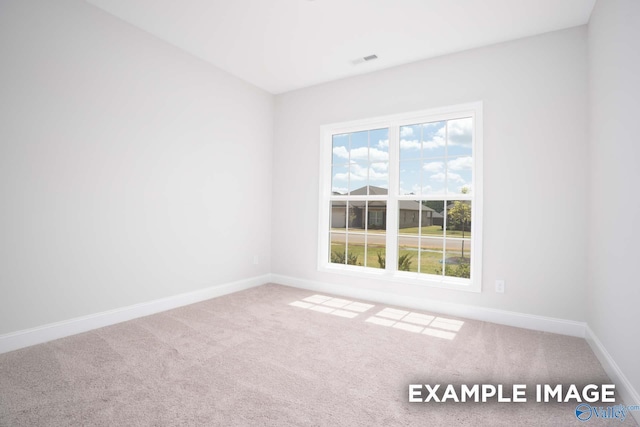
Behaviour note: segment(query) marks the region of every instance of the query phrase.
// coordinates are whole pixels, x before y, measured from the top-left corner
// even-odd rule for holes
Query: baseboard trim
[[[439,301],[399,295],[387,292],[369,290],[347,286],[325,283],[276,274],[271,274],[271,280],[275,283],[320,292],[325,292],[352,298],[367,300],[380,303],[408,307],[421,310],[468,318],[528,329],[584,338],[585,334],[586,323],[581,322],[520,313]]]
[[[640,395],[623,373],[607,350],[589,326],[586,326],[585,338],[587,342],[600,362],[608,376],[616,385],[617,393],[622,399],[626,405],[640,405]],[[638,423],[640,424],[640,412],[636,411],[630,411]]]
[[[204,289],[181,294],[89,315],[66,320],[28,329],[0,335],[0,354],[26,347],[42,343],[115,324],[165,311],[258,286],[270,282],[271,275],[264,275],[209,287]]]

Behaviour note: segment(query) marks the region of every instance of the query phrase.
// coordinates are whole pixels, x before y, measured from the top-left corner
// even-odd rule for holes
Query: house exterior
[[[347,220],[347,203],[349,203],[349,228],[356,228],[365,229],[365,211],[368,218],[368,229],[385,229],[386,225],[387,205],[386,201],[370,201],[368,211],[366,212],[366,202],[362,201],[333,201],[331,212],[331,228],[346,228]],[[399,229],[415,227],[420,226],[420,202],[409,200],[399,201]],[[422,226],[443,225],[443,215],[428,207],[423,205],[422,210],[423,214],[422,219]],[[387,189],[373,186],[366,186],[351,192],[351,195],[367,195],[367,189],[369,195],[387,195]]]

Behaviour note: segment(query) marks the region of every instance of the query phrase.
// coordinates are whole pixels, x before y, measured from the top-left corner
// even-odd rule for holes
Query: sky
[[[461,194],[464,187],[472,192],[472,117],[452,120],[400,126],[400,194],[433,195],[446,195]],[[377,129],[333,136],[332,157],[332,191],[342,194],[369,185],[388,188],[389,158],[389,129]]]

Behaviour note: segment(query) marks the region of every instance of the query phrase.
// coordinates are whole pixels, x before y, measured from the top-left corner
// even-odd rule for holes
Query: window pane
[[[471,214],[472,208],[471,201],[450,201],[447,207],[447,224],[446,237],[452,237],[471,238]]]
[[[398,216],[398,234],[415,235],[416,237],[419,233],[420,215],[420,209],[421,205],[419,201],[407,200],[402,200],[398,202],[399,209]]]
[[[348,165],[334,165],[332,168],[332,194],[341,194],[343,195],[348,193],[348,189],[349,169]]]
[[[347,238],[347,248],[346,263],[350,265],[364,266],[365,248],[365,234],[348,233]]]
[[[369,162],[387,162],[389,159],[389,131],[388,128],[372,130],[369,133]]]
[[[344,164],[348,164],[349,160],[349,134],[341,134],[337,135],[332,135],[332,165]]]
[[[378,188],[387,190],[383,192],[378,191],[379,194],[387,194],[388,188],[388,183],[389,179],[388,174],[388,168],[389,166],[387,162],[383,163],[371,163],[369,170],[369,185]],[[374,191],[370,191],[370,195],[374,193],[375,189],[371,189]]]
[[[445,173],[445,158],[431,158],[429,159],[424,159],[422,163],[422,170],[428,174]]]
[[[427,159],[422,162],[422,194],[427,195],[444,194],[446,173],[444,159]]]
[[[400,160],[411,159],[416,159],[421,157],[421,151],[422,147],[421,140],[422,135],[421,133],[421,125],[409,125],[400,127]]]
[[[361,161],[368,162],[368,131],[363,131],[359,132],[355,132],[350,134],[350,161]]]
[[[419,160],[400,161],[400,195],[406,195],[410,194],[421,195],[421,161]]]
[[[445,276],[469,278],[470,274],[472,225],[471,216],[472,205],[471,201],[464,201],[457,200],[448,203],[447,208],[446,251],[445,262],[446,266],[445,271]]]
[[[418,272],[418,254],[419,240],[417,237],[399,236],[398,239],[398,270],[403,271],[409,271]]]
[[[387,205],[387,201],[371,201],[367,203],[367,226],[366,266],[374,268],[385,268],[386,262],[386,233]]]
[[[367,227],[368,231],[380,234],[386,232],[387,208],[387,201],[371,201],[367,202],[368,206],[367,215]]]
[[[330,250],[329,259],[331,263],[343,264],[345,263],[346,243],[346,233],[336,233],[332,232],[330,235]]]
[[[423,219],[421,233],[424,236],[443,236],[444,210],[444,201],[423,201],[423,205],[422,209],[423,213]]]
[[[446,266],[445,273],[446,276],[455,277],[470,278],[471,246],[471,239],[466,239],[450,238],[446,240],[446,253],[445,262]]]
[[[434,211],[430,209],[425,206],[421,206],[421,233],[433,225],[434,217],[433,218]]]
[[[448,141],[447,154],[449,157],[458,156],[472,156],[472,142],[473,122],[473,118],[462,118],[464,119],[449,120],[447,124]]]
[[[348,213],[347,211],[348,219],[348,229],[356,231],[364,231],[365,227],[365,208],[366,202],[361,201],[357,202],[350,202],[348,205]]]
[[[443,251],[444,239],[433,237],[422,237],[420,243],[421,254],[420,273],[442,275],[443,255]]]
[[[446,154],[446,121],[427,123],[422,125],[422,135],[423,145],[422,156],[423,158],[444,157]]]
[[[368,174],[368,163],[354,162],[349,167],[349,186],[350,194],[366,195],[367,188]]]
[[[383,244],[373,243],[368,243],[367,248],[367,266],[373,268],[379,268],[384,269],[386,265],[386,247],[383,241]],[[368,242],[377,242],[381,235],[369,235],[368,238]]]
[[[331,227],[332,231],[345,231],[346,225],[346,202],[342,201],[332,201],[331,204]]]
[[[447,162],[447,192],[451,194],[466,194],[470,193],[473,184],[472,180],[473,158],[470,156],[459,157],[449,158]]]

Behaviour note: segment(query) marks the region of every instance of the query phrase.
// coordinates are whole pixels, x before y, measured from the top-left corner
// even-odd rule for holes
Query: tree
[[[423,205],[428,207],[439,213],[443,211],[444,209],[444,202],[441,200],[437,200],[435,201],[423,201]]]
[[[464,239],[465,235],[465,231],[471,219],[471,206],[463,201],[455,201],[452,206],[448,211],[448,223],[454,227],[454,229],[460,228],[462,232],[462,238]],[[461,258],[464,259],[464,247],[465,241],[463,239],[462,246]]]

